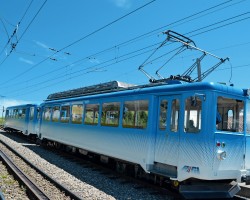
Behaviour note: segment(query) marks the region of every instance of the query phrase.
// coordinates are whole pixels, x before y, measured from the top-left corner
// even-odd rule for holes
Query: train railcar
[[[35,104],[24,104],[26,105],[22,105],[7,107],[6,110],[5,120],[4,129],[7,131],[19,131],[26,135],[37,135],[36,130],[37,125],[37,121],[39,117],[39,107]]]
[[[178,81],[139,86],[117,87],[122,83],[114,82],[53,94],[41,105],[42,113],[42,118],[39,128],[39,138],[52,141],[70,146],[84,154],[95,153],[108,162],[111,158],[117,160],[117,164],[122,163],[125,167],[127,163],[133,164],[135,173],[138,173],[138,166],[150,175],[173,181],[175,185],[180,184],[179,190],[187,198],[218,198],[233,197],[240,189],[237,183],[231,181],[241,182],[245,181],[249,185],[250,172],[250,104],[247,90],[237,89],[233,87],[214,83],[196,83],[182,84]]]

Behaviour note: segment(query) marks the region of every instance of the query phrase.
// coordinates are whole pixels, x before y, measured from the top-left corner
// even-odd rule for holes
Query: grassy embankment
[[[0,126],[4,124],[5,119],[1,117],[0,118]]]

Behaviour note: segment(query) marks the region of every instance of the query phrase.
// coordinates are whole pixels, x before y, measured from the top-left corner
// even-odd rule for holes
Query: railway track
[[[5,149],[4,152],[0,149],[0,154],[1,158],[7,167],[12,173],[17,180],[24,186],[27,191],[28,195],[31,199],[37,199],[41,200],[52,199],[73,199],[77,200],[82,199],[78,195],[69,190],[52,178],[32,164],[16,151],[6,144],[1,143],[0,144],[1,149]],[[13,156],[14,153],[15,159]],[[5,146],[6,148],[2,147]],[[12,154],[12,156],[9,155]]]
[[[166,195],[166,196],[170,195],[174,200],[185,200],[177,191],[173,191],[162,187],[157,186],[147,182],[142,181],[142,180],[131,177],[125,176],[121,174],[112,172],[108,169],[107,168],[102,166],[97,163],[93,162],[87,162],[82,160],[82,159],[75,155],[67,152],[63,152],[50,148],[49,149],[49,150],[54,152],[58,155],[72,162],[76,163],[81,164],[86,167],[86,166],[92,169],[92,171],[98,171],[106,175],[111,179],[114,179],[121,180],[120,183],[122,184],[137,183],[138,185],[134,187],[138,189],[145,188],[151,188],[152,190],[152,194],[154,193],[157,197],[157,195],[161,196]],[[237,195],[231,199],[222,199],[225,200],[250,200],[250,199],[242,196]],[[213,199],[206,199],[209,200],[215,200]]]
[[[11,172],[18,181],[24,186],[25,186],[27,195],[31,198],[40,199],[46,200],[50,198],[34,183],[30,180],[28,176],[26,176],[24,172],[17,166],[13,163],[9,157],[2,151],[0,149],[0,158],[5,164],[5,165]],[[0,198],[3,198],[3,194],[2,197]]]

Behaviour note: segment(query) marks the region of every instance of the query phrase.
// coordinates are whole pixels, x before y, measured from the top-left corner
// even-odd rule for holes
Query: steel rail
[[[69,196],[72,198],[70,199],[78,200],[82,200],[82,198],[78,195],[71,191],[63,185],[61,184],[50,176],[43,171],[41,170],[31,163],[31,162],[21,155],[15,150],[10,146],[2,141],[0,141],[2,143],[15,154],[20,157],[20,158],[24,160],[24,162],[31,166],[34,169],[43,176],[49,181],[52,183],[58,188],[65,193],[65,195]]]
[[[6,164],[7,168],[11,170],[14,175],[14,177],[24,184],[27,187],[28,191],[32,193],[37,199],[42,200],[49,200],[49,197],[35,184],[23,173],[21,169],[16,166],[8,157],[4,152],[0,150],[0,156],[4,163]]]

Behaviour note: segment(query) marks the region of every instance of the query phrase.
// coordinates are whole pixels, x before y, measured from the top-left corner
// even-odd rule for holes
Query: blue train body
[[[6,120],[4,126],[5,129],[8,130],[12,130],[21,131],[23,134],[28,135],[36,135],[37,120],[38,110],[38,106],[35,104],[24,104],[26,105],[21,105],[9,107],[6,110]]]
[[[221,84],[207,83],[191,83],[187,84],[160,84],[131,87],[113,92],[97,93],[89,95],[81,95],[75,97],[44,101],[40,106],[41,117],[31,119],[27,117],[20,119],[13,118],[9,113],[14,109],[21,108],[27,108],[26,115],[28,115],[31,106],[37,111],[37,105],[30,105],[7,108],[5,129],[13,128],[29,134],[34,132],[29,129],[31,123],[36,123],[35,133],[41,139],[53,141],[77,148],[82,152],[93,152],[105,157],[119,160],[141,166],[145,172],[168,178],[174,181],[183,182],[190,180],[196,180],[211,181],[222,180],[229,183],[233,180],[240,182],[244,180],[249,180],[250,174],[250,106],[249,97],[246,90],[239,89]],[[231,197],[240,190],[236,185],[233,192],[223,191],[227,197]],[[185,194],[190,189],[184,186],[179,189]],[[215,187],[210,185],[205,187]]]

